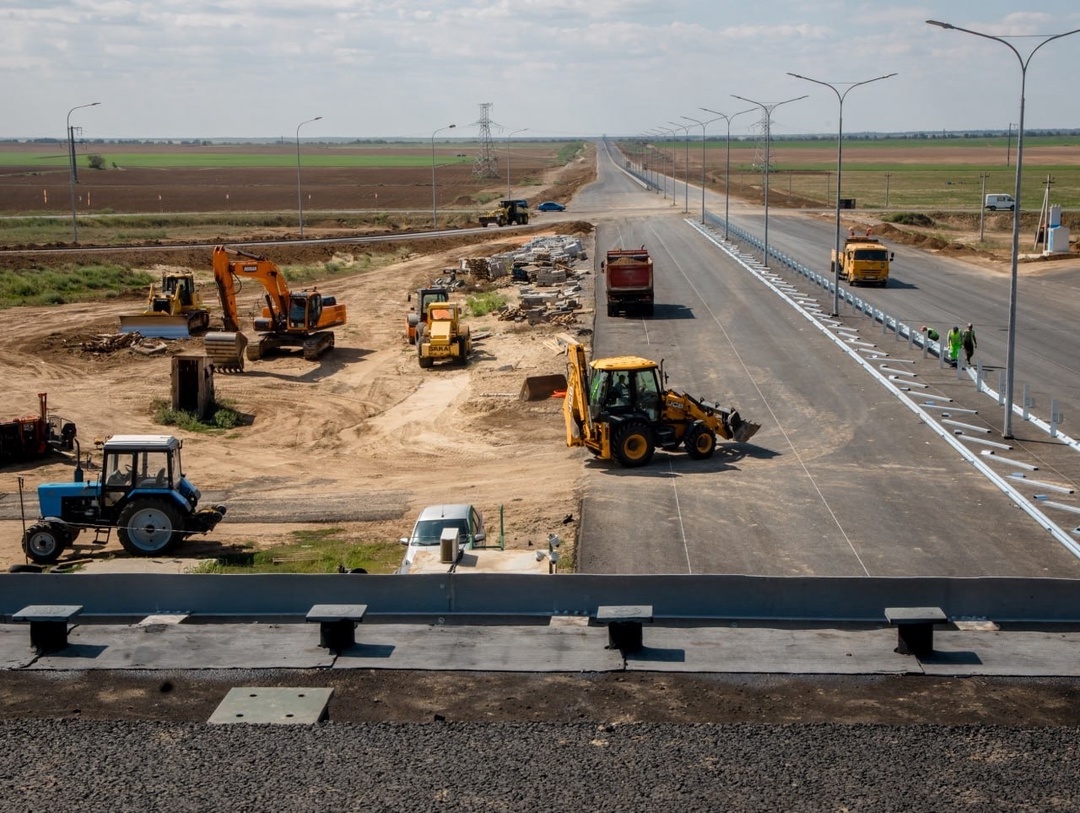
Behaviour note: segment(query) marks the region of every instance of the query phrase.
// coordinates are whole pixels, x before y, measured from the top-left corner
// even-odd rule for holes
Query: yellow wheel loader
[[[660,364],[640,357],[628,356],[598,359],[587,365],[584,345],[573,343],[567,347],[567,389],[563,407],[568,447],[584,446],[601,460],[615,460],[625,468],[648,465],[657,447],[672,451],[682,448],[694,459],[708,459],[716,450],[717,438],[738,443],[747,442],[760,428],[760,424],[744,421],[735,408],[724,409],[713,403],[664,387],[666,377]]]
[[[141,314],[120,315],[120,333],[136,332],[146,337],[169,338],[187,338],[193,333],[205,331],[209,325],[209,310],[203,305],[192,272],[165,272],[161,274],[160,285],[151,284],[146,308]]]

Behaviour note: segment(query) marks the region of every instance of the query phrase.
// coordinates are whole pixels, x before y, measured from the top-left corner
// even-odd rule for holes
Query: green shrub
[[[502,295],[496,292],[485,292],[469,296],[467,300],[467,306],[470,312],[474,316],[482,316],[492,311],[500,309],[506,305],[506,298]]]

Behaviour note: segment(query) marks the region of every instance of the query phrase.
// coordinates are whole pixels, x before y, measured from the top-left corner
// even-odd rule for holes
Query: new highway
[[[883,332],[880,324],[843,304],[837,321],[806,311],[799,298],[779,291],[718,245],[716,235],[702,234],[690,221],[701,220],[692,189],[690,213],[683,213],[681,187],[672,200],[647,190],[601,150],[599,180],[574,199],[574,215],[596,221],[596,266],[608,247],[647,247],[655,260],[657,303],[654,318],[610,317],[598,306],[593,357],[633,354],[664,362],[670,387],[732,407],[763,427],[747,445],[723,446],[710,461],[694,461],[684,454],[658,452],[650,466],[630,470],[584,456],[586,471],[578,568],[582,572],[628,574],[723,573],[796,576],[961,576],[1080,577],[1080,559],[1068,543],[1080,518],[1067,510],[1076,498],[1066,491],[1080,482],[1080,454],[1016,417],[1014,441],[1002,442],[1003,408],[966,378]],[[889,287],[857,292],[888,313],[912,325],[976,324],[986,381],[995,388],[1005,357],[1008,275],[894,245],[897,256]],[[1048,418],[1051,393],[1064,405],[1078,403],[1080,344],[1071,331],[1078,272],[1028,273],[1025,267],[1017,335],[1017,395],[1026,379]],[[773,210],[770,214],[770,246],[824,273],[835,230],[831,218]],[[1001,488],[1020,472],[1049,481],[1054,504],[1066,506],[1051,514],[1052,532],[1030,508],[1048,495]],[[760,236],[762,208],[734,206],[732,223]],[[817,289],[825,317],[831,315],[832,294]],[[996,463],[1003,455],[1036,462],[1003,467]],[[709,194],[707,210],[722,213],[724,200]],[[603,303],[603,276],[597,274],[597,298]]]

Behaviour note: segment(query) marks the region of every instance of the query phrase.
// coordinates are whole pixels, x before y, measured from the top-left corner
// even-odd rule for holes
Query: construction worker
[[[968,323],[966,328],[962,333],[961,338],[961,342],[966,358],[966,364],[970,366],[972,357],[974,352],[977,347],[977,342],[972,323]]]
[[[949,332],[946,337],[947,351],[947,357],[949,362],[956,365],[962,344],[962,337],[961,332],[958,326],[954,326]]]

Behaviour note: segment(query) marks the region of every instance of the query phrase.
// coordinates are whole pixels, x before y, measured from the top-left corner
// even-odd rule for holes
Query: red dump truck
[[[608,250],[603,266],[606,278],[607,313],[609,317],[619,315],[621,311],[628,314],[635,312],[652,317],[654,308],[653,260],[643,245],[640,249],[626,249],[616,248]]]

